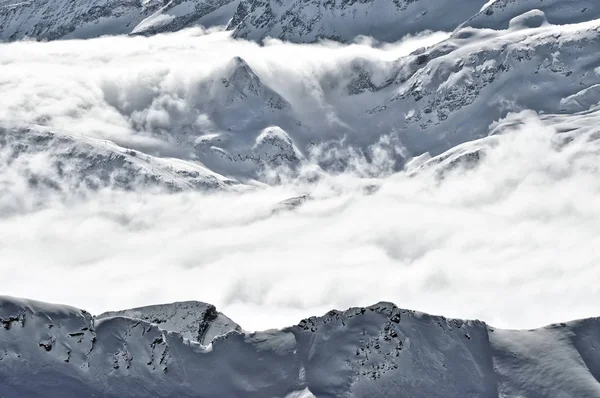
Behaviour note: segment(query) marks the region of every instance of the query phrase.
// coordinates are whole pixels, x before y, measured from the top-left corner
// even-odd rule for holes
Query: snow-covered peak
[[[197,106],[210,115],[214,124],[226,131],[258,130],[267,127],[269,123],[275,122],[277,117],[283,113],[289,112],[290,108],[288,101],[264,83],[244,59],[236,55],[222,67],[215,70],[213,74],[202,83],[198,91],[205,100]]]
[[[263,130],[256,139],[254,146],[252,148],[253,155],[270,162],[275,162],[279,161],[285,164],[294,164],[304,157],[303,156],[299,149],[298,149],[289,135],[282,129],[276,126],[272,126]]]
[[[238,56],[231,59],[221,72],[222,73],[221,82],[224,86],[242,97],[253,96],[259,96],[264,92],[264,87],[260,79],[250,67],[245,60]]]
[[[162,330],[180,333],[184,337],[190,340],[196,341],[204,345],[210,344],[215,337],[231,331],[239,331],[241,327],[223,314],[217,311],[213,305],[194,301],[187,302],[178,302],[171,304],[157,305],[142,307],[126,310],[106,312],[95,317],[96,319],[100,319],[114,317],[125,317],[142,320],[157,325]]]

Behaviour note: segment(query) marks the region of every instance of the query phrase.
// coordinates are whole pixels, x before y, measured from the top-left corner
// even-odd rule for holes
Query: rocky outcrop
[[[427,30],[440,31],[451,31],[458,25],[479,11],[484,4],[484,0],[451,1],[417,0],[365,0],[361,1],[339,0],[285,0],[281,1],[263,0],[242,0],[229,26],[236,37],[259,41],[267,37],[271,37],[293,42],[313,42],[323,39],[328,39],[346,42],[350,42],[358,36],[370,36],[381,41],[397,41],[407,35],[416,34]]]

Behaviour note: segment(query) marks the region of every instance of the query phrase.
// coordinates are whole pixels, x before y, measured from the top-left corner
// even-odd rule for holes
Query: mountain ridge
[[[340,0],[336,1],[316,0],[305,1],[297,0],[272,1],[264,0],[242,0],[228,27],[232,31],[234,37],[243,38],[260,42],[268,37],[299,43],[310,43],[325,39],[346,42],[351,42],[359,36],[369,36],[384,42],[391,42],[426,31],[451,31],[459,24],[478,12],[486,2],[482,0],[471,0],[459,2],[439,2],[423,0],[396,0],[392,1],[380,0],[354,1]]]
[[[65,0],[54,0],[46,2],[38,0],[31,0],[20,2],[10,0],[0,3],[0,41],[12,41],[26,39],[32,39],[46,41],[65,39],[85,39],[109,35],[121,35],[125,34],[146,35],[175,31],[200,24],[208,27],[227,24],[231,6],[235,6],[239,0],[151,0],[147,1],[131,0],[93,0],[89,2],[76,4]]]
[[[64,393],[95,393],[101,396],[143,396],[148,393],[158,396],[192,396],[201,390],[210,396],[291,396],[302,393],[308,396],[396,396],[399,390],[412,396],[447,397],[496,397],[547,392],[544,396],[558,396],[562,393],[593,397],[600,389],[595,378],[600,370],[600,358],[593,348],[599,341],[600,317],[550,325],[540,329],[517,331],[494,328],[481,321],[462,321],[402,309],[388,302],[341,311],[333,310],[324,315],[304,319],[297,325],[281,329],[249,333],[233,328],[216,335],[205,346],[170,329],[179,327],[166,322],[150,323],[144,319],[111,314],[95,318],[85,311],[76,308],[2,296],[0,300],[0,373],[5,381],[0,388],[4,397],[45,395],[51,397]],[[129,315],[187,308],[192,318],[202,319],[206,303],[184,302],[122,311]],[[36,372],[36,377],[24,386],[19,379],[23,371]],[[59,377],[62,384],[49,383],[53,377]],[[241,384],[235,380],[243,375],[245,381]]]

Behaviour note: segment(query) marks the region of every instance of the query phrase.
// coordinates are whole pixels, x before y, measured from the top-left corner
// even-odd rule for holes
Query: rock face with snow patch
[[[205,322],[212,306],[190,302],[120,311],[93,318],[88,312],[73,308],[2,296],[0,303],[0,395],[5,398],[24,397],[102,396],[107,397],[179,396],[243,397],[287,396],[386,397],[409,396],[444,397],[567,396],[598,397],[599,356],[594,348],[599,343],[600,320],[596,318],[526,331],[510,331],[493,328],[480,321],[460,321],[401,309],[387,302],[369,307],[330,312],[323,316],[304,319],[297,326],[263,332],[243,333],[237,327],[220,329],[227,332],[201,343],[183,337],[188,333],[195,335],[196,321]]]
[[[278,127],[270,127],[263,130],[257,138],[252,150],[253,155],[260,161],[266,162],[272,164],[278,163],[288,165],[297,163],[301,160],[303,156],[290,137],[285,131]]]
[[[396,41],[409,34],[416,34],[428,30],[451,30],[477,12],[486,2],[482,0],[449,1],[415,0],[370,0],[360,1],[338,0],[331,1],[323,0],[285,0],[281,1],[265,0],[242,0],[229,26],[234,32],[234,36],[259,41],[267,37],[271,37],[294,42],[312,42],[322,39],[329,39],[348,42],[361,35],[370,36],[382,41]]]
[[[135,34],[149,35],[166,32],[173,32],[188,27],[200,25],[206,27],[221,26],[226,25],[229,21],[240,0],[170,0],[156,11],[138,23],[130,33]]]

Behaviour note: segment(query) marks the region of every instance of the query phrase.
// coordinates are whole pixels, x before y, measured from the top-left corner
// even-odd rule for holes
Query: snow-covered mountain
[[[489,126],[509,113],[529,109],[542,113],[561,113],[587,110],[594,100],[576,104],[574,98],[594,96],[600,77],[591,65],[600,65],[595,48],[599,45],[598,20],[569,25],[550,25],[542,11],[532,10],[511,20],[508,30],[495,31],[465,27],[456,31],[447,41],[402,60],[394,81],[390,86],[391,95],[373,109],[375,118],[397,117],[389,125],[400,126],[399,135],[403,144],[415,155],[428,151],[438,153],[459,144],[487,134]]]
[[[284,0],[280,1],[264,0],[242,0],[228,27],[234,31],[234,36],[259,41],[267,37],[271,37],[294,42],[312,42],[322,39],[328,39],[348,42],[359,36],[370,36],[382,41],[396,41],[407,35],[420,33],[427,30],[440,31],[449,31],[478,12],[487,1],[483,0],[444,1],[426,0],[367,0],[359,1],[337,0]]]
[[[329,312],[322,316],[308,318],[291,327],[261,332],[245,332],[209,305],[191,302],[141,308],[94,316],[80,309],[2,296],[0,303],[0,394],[5,398],[81,396],[122,397],[154,396],[163,397],[329,397],[510,397],[523,396],[556,397],[566,396],[595,397],[599,394],[600,358],[597,350],[600,322],[598,318],[558,324],[535,330],[501,330],[479,321],[462,321],[401,309],[390,303],[380,303],[369,307]]]
[[[270,35],[294,41],[312,41],[323,35],[344,40],[355,34],[328,34],[318,24],[334,30],[339,26],[348,26],[364,33],[375,34],[360,23],[374,21],[386,32],[392,32],[384,21],[413,21],[419,14],[419,24],[403,23],[397,38],[442,23],[449,25],[440,29],[455,30],[447,40],[391,61],[357,57],[329,71],[315,71],[319,77],[307,87],[303,81],[286,82],[286,87],[280,87],[281,81],[237,55],[190,86],[185,94],[167,92],[167,97],[177,97],[184,108],[173,107],[158,93],[131,109],[131,100],[120,103],[117,87],[104,94],[105,102],[127,119],[133,113],[168,113],[168,119],[156,127],[146,122],[130,121],[132,130],[152,134],[182,150],[169,152],[135,145],[130,149],[142,155],[124,164],[136,164],[136,170],[151,170],[140,174],[125,172],[119,167],[97,172],[103,175],[95,185],[115,182],[125,187],[141,175],[143,180],[164,182],[171,187],[229,187],[232,179],[256,178],[264,167],[283,164],[295,166],[310,158],[313,146],[344,139],[344,144],[366,153],[384,137],[392,144],[397,170],[410,158],[425,153],[436,156],[458,145],[488,135],[490,125],[510,113],[528,109],[545,114],[570,114],[587,110],[600,100],[599,6],[593,1],[557,0],[552,1],[522,0],[517,1],[497,0],[481,10],[481,1],[462,2],[460,8],[451,2],[355,2],[302,2],[244,1],[238,6],[232,2],[206,2],[199,8],[226,10],[238,7],[230,26],[237,24],[233,35],[258,40]],[[170,2],[162,8],[188,16],[186,2]],[[163,157],[178,157],[184,171],[154,172],[161,169],[173,170],[174,160]],[[89,166],[70,162],[89,181]],[[61,25],[48,13],[46,28],[54,29]],[[322,167],[338,168],[336,161],[316,159]],[[311,15],[315,17],[309,30],[301,20]],[[152,159],[153,165],[140,167],[141,159]],[[75,140],[86,131],[70,131]],[[254,25],[257,20],[265,20],[258,30]],[[349,23],[345,19],[354,16],[360,20]],[[33,1],[18,7],[35,7]],[[145,3],[143,7],[150,9],[156,3]],[[51,12],[61,12],[59,7],[50,7]],[[43,28],[39,34],[51,38]],[[14,25],[7,23],[1,25],[7,29]],[[40,114],[38,120],[45,120],[46,115]],[[283,17],[265,17],[269,13]],[[130,156],[123,149],[120,156]],[[198,124],[199,114],[205,119]],[[108,177],[112,171],[120,175]],[[64,21],[78,21],[70,17]]]
[[[17,194],[16,202],[19,207],[18,193],[27,188],[35,189],[38,199],[42,204],[47,194],[73,194],[99,190],[105,188],[129,190],[135,187],[160,188],[170,191],[195,190],[231,190],[241,186],[238,182],[213,172],[199,163],[172,158],[158,158],[136,150],[121,147],[109,141],[61,133],[42,127],[31,126],[26,128],[0,128],[0,184],[3,192],[0,196],[5,206],[11,193]]]
[[[1,0],[0,5],[0,40],[11,41],[27,38],[41,40],[88,38],[106,35],[131,34],[151,34],[174,31],[190,26],[201,25],[206,27],[229,24],[229,29],[235,30],[234,36],[257,40],[261,40],[268,36],[299,42],[309,42],[324,38],[345,41],[349,41],[360,35],[372,36],[380,40],[389,41],[398,40],[408,34],[415,34],[427,30],[451,30],[480,10],[485,0],[438,2],[427,0],[373,0],[356,2],[315,0],[309,1],[288,0],[284,1],[256,0],[97,0],[75,3],[62,0],[41,1],[37,0]]]
[[[542,10],[531,10],[510,20],[506,30],[478,29],[466,26],[456,30],[448,39],[429,48],[424,48],[381,67],[381,63],[358,58],[321,80],[319,90],[327,105],[311,113],[319,117],[296,116],[302,123],[302,130],[289,121],[285,129],[300,151],[306,151],[310,143],[345,136],[348,142],[363,148],[373,145],[383,134],[397,138],[407,157],[417,156],[425,152],[437,155],[462,143],[486,136],[492,123],[511,113],[529,109],[544,114],[559,114],[586,111],[600,100],[597,89],[600,83],[600,75],[596,69],[600,64],[600,19],[564,25],[552,25]],[[337,123],[324,124],[332,119]],[[291,102],[292,110],[297,105]]]
[[[238,179],[255,178],[265,166],[285,164],[295,166],[310,158],[314,146],[338,141],[344,136],[344,144],[366,154],[385,137],[396,161],[395,170],[401,169],[409,158],[428,152],[435,156],[463,143],[489,135],[490,125],[512,112],[531,110],[544,114],[570,114],[587,110],[600,101],[600,28],[599,9],[595,2],[561,0],[541,2],[537,0],[506,1],[495,1],[479,13],[480,3],[468,2],[459,7],[437,1],[433,7],[427,2],[386,2],[387,6],[399,8],[396,20],[403,20],[427,5],[428,11],[419,21],[435,24],[441,20],[451,24],[453,32],[448,39],[393,60],[356,57],[329,70],[314,69],[315,80],[281,82],[281,76],[269,73],[270,65],[256,67],[240,56],[233,57],[200,79],[193,81],[183,90],[165,93],[148,86],[144,93],[149,96],[130,108],[135,96],[122,103],[117,86],[103,94],[107,104],[131,124],[131,129],[142,134],[150,133],[178,149],[182,161],[200,164],[216,173]],[[325,8],[343,13],[327,16],[344,22],[344,15],[364,15],[352,7],[364,7],[374,12],[386,7],[376,2],[329,2]],[[279,2],[257,1],[249,9],[300,7],[282,14],[286,17],[324,6],[311,2]],[[133,112],[140,115],[167,114],[166,121],[154,124],[130,119]],[[316,159],[323,168],[338,168],[339,162]],[[160,151],[150,152],[143,145],[132,148],[153,157]],[[252,21],[255,15],[251,13],[245,17],[237,16],[232,21]],[[367,13],[364,20],[377,20],[382,27],[383,22]],[[171,107],[169,98],[175,98],[181,106]],[[301,36],[309,41],[312,33],[302,31]],[[274,26],[293,26],[288,20]],[[244,22],[240,22],[238,33],[244,31]],[[435,13],[444,13],[449,18],[441,18]],[[249,8],[243,2],[238,11]],[[36,119],[45,120],[46,115],[40,114]],[[464,14],[452,16],[455,9]],[[344,25],[360,27],[358,22]],[[276,68],[290,68],[295,68],[289,64]],[[76,130],[72,135],[87,134]],[[269,24],[278,18],[267,18]]]
[[[40,0],[1,0],[0,5],[0,41],[12,41],[27,38],[41,40],[72,39],[83,39],[107,35],[132,34],[151,34],[175,31],[189,26],[200,25],[207,27],[227,24],[239,1],[234,0],[95,0],[76,2],[65,0],[44,1]]]

